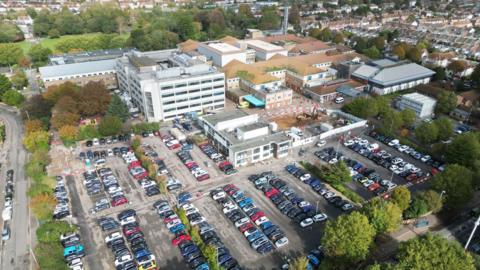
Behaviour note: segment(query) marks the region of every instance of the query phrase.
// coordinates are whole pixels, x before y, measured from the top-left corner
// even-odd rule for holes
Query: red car
[[[223,189],[226,193],[227,192],[230,190],[235,188],[236,189],[238,188],[233,184],[227,184],[227,185],[223,187]]]
[[[187,234],[183,234],[178,236],[172,240],[172,244],[175,245],[175,246],[184,241],[189,241],[191,239],[189,235]]]
[[[269,198],[273,196],[278,194],[279,193],[277,189],[273,188],[268,190],[265,192],[265,195]]]
[[[135,227],[125,228],[123,230],[124,235],[128,237],[129,235],[139,232],[141,232],[141,230],[139,226]]]
[[[128,203],[128,201],[126,197],[122,197],[120,198],[119,198],[115,200],[114,199],[111,203],[112,207],[118,206],[121,205]]]
[[[243,225],[239,227],[240,232],[242,232],[242,233],[246,231],[251,228],[253,228],[253,223],[249,222],[249,223]]]
[[[231,165],[229,166],[233,165],[228,161],[223,161],[221,162],[220,162],[218,166],[219,166],[220,169],[222,169],[226,166]]]
[[[170,149],[168,150],[173,150],[181,147],[181,145],[179,144],[174,144],[168,147]]]
[[[251,220],[255,222],[256,220],[260,219],[260,218],[265,216],[263,212],[259,211],[261,212],[258,212],[251,217]]]
[[[378,189],[379,187],[380,189],[380,185],[378,183],[375,183],[371,184],[368,188],[368,190],[373,192],[374,191]]]
[[[145,172],[135,175],[134,174],[134,178],[137,180],[140,180],[145,178],[148,177],[148,173],[146,170]]]
[[[175,215],[172,215],[164,219],[165,224],[166,223],[169,223],[175,220],[179,219],[179,217]]]
[[[203,174],[196,178],[198,181],[202,181],[207,180],[210,178],[209,174]]]
[[[240,189],[236,188],[238,187],[235,187],[227,191],[227,194],[231,196]]]
[[[128,170],[131,170],[132,168],[141,166],[141,162],[137,160],[138,161],[135,161],[129,164],[128,166]]]
[[[408,176],[407,176],[406,180],[409,181],[414,181],[418,178],[417,174],[413,173],[411,174]]]
[[[195,166],[199,167],[198,166],[198,164],[196,162],[192,161],[187,163],[186,162],[185,166],[190,169],[191,169]]]

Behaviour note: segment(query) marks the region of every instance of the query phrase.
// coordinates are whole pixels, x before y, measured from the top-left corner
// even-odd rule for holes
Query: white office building
[[[225,105],[225,80],[224,73],[196,58],[179,53],[175,50],[165,50],[163,51],[141,52],[134,51],[126,54],[117,60],[116,67],[119,89],[127,92],[132,97],[132,102],[144,115],[148,122],[157,121],[171,120],[189,113],[198,113],[213,110],[223,109]]]
[[[239,110],[229,111],[202,117],[201,122],[204,132],[216,148],[227,156],[229,160],[235,167],[244,166],[267,160],[274,157],[279,158],[285,157],[290,153],[291,145],[291,139],[284,132],[275,132],[275,125],[260,122],[257,114],[250,115],[243,111]]]
[[[213,65],[220,67],[223,67],[232,61],[235,60],[239,61],[243,63],[247,63],[247,50],[239,48],[227,43],[219,42],[211,42],[209,43],[200,43],[198,46],[198,52],[203,55],[207,57],[207,59],[212,61]]]
[[[403,95],[397,105],[400,110],[410,109],[415,112],[416,116],[419,118],[430,118],[433,116],[436,103],[436,100],[430,97],[417,93],[411,93]]]

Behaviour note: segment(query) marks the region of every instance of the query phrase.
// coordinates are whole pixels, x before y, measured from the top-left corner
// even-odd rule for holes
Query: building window
[[[254,155],[255,154],[260,152],[260,147],[256,148],[253,150]]]
[[[176,84],[175,87],[178,88],[184,87],[188,85],[186,83],[182,83],[180,84]]]
[[[222,77],[218,77],[217,79],[216,77],[213,81],[215,82],[220,81],[224,81],[224,78]]]
[[[171,85],[167,85],[169,86],[165,86],[161,87],[161,90],[166,90],[171,89],[174,87]]]
[[[201,83],[204,84],[210,83],[213,81],[209,80],[202,80]]]
[[[174,96],[174,93],[170,93],[168,94],[162,94],[162,96],[163,98],[170,97]]]
[[[189,82],[189,86],[196,85],[200,84],[199,83],[198,81],[193,81],[195,82]]]

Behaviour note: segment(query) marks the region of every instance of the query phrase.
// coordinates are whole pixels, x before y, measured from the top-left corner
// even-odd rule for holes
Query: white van
[[[344,102],[344,98],[342,97],[339,97],[335,98],[334,102],[335,100],[335,103],[339,104]]]

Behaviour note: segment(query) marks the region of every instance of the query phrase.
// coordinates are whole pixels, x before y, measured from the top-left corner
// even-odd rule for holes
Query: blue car
[[[288,171],[286,172],[289,172],[290,173],[297,168],[295,165],[290,165],[292,164],[288,165],[284,168]]]
[[[84,249],[83,245],[76,245],[72,246],[69,246],[64,249],[64,257],[67,257],[71,255],[83,255],[84,253]]]
[[[251,198],[247,197],[246,198],[239,202],[238,203],[239,207],[243,208],[249,204],[252,204],[253,202],[253,200]]]
[[[146,256],[151,255],[151,252],[147,249],[142,249],[136,252],[135,253],[135,257],[137,260],[142,257]]]
[[[265,230],[274,225],[272,222],[268,221],[266,222],[265,222],[261,224],[260,225],[261,229],[264,230]]]
[[[177,196],[177,200],[187,201],[192,198],[191,194],[188,192],[182,192]]]
[[[318,186],[322,184],[321,183],[318,179],[312,179],[312,180],[309,185],[312,187]]]
[[[196,245],[190,245],[185,247],[181,250],[181,253],[183,257],[187,256],[187,255],[200,250],[199,249]]]
[[[247,237],[248,242],[251,243],[257,239],[264,236],[264,234],[259,231],[256,231],[256,232],[252,234]]]
[[[222,255],[218,257],[218,262],[221,266],[222,265],[229,260],[232,259],[231,255],[229,254],[224,254],[226,255]]]
[[[311,254],[310,253],[307,257],[308,261],[309,259],[309,263],[311,263],[314,267],[318,267],[320,263],[320,260],[315,256]]]
[[[176,233],[185,229],[185,226],[183,224],[179,224],[175,226],[170,228],[170,230],[172,233]]]
[[[364,166],[360,163],[356,163],[358,164],[355,164],[352,168],[357,171]]]
[[[204,263],[200,265],[195,268],[195,270],[209,270],[209,267],[207,263]]]

